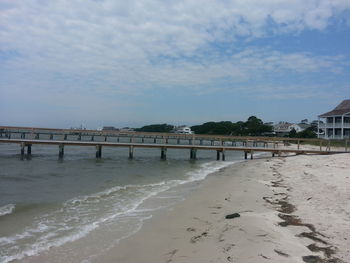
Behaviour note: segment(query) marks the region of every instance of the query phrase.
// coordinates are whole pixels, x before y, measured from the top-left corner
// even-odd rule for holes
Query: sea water
[[[216,151],[197,151],[197,161],[189,160],[189,150],[168,149],[166,161],[160,160],[160,149],[134,149],[134,159],[128,160],[128,148],[112,148],[104,147],[101,160],[94,158],[95,151],[94,147],[65,147],[65,154],[63,160],[58,159],[58,146],[32,146],[32,156],[22,158],[19,153],[20,149],[18,145],[0,144],[0,263],[15,261],[36,262],[38,257],[47,258],[51,262],[93,262],[96,258],[116,245],[123,239],[135,233],[141,228],[144,221],[151,218],[155,211],[171,206],[180,201],[208,175],[232,163],[242,159],[242,153],[237,152],[227,153],[225,162],[216,161]]]

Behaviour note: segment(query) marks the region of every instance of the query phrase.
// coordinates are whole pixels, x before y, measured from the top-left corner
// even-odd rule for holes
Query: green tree
[[[153,124],[151,125],[147,125],[137,129],[135,129],[135,131],[146,132],[158,132],[165,133],[169,132],[174,129],[174,127],[173,125],[163,124]]]
[[[289,136],[287,137],[294,138],[297,136],[297,133],[295,129],[294,128],[289,132]]]

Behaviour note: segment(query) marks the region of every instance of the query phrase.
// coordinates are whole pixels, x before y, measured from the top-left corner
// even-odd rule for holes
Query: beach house
[[[318,116],[319,117],[318,128],[318,137],[328,139],[341,139],[350,138],[350,99],[346,99],[348,100],[344,100],[335,108],[333,110]],[[320,119],[324,119],[323,123],[321,123]]]
[[[278,124],[274,125],[274,129],[273,130],[277,137],[285,137],[289,135],[289,134],[293,129],[297,132],[301,132],[303,131],[307,128],[311,126],[311,125],[304,123],[295,124],[286,122],[279,122]]]

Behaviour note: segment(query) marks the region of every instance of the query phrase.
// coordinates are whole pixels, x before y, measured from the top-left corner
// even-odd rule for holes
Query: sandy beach
[[[306,155],[257,159],[235,164],[209,176],[186,200],[165,211],[161,211],[145,223],[139,232],[124,240],[97,260],[101,262],[150,262],[157,263],[163,262],[296,262],[350,262],[350,155],[346,154],[328,155]],[[232,218],[226,218],[229,214]]]

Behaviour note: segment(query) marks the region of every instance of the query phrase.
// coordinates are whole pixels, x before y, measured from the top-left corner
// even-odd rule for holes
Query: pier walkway
[[[307,154],[331,154],[348,152],[348,140],[344,141],[344,148],[331,149],[329,141],[321,139],[308,139],[265,137],[251,137],[229,136],[205,135],[184,134],[162,133],[151,133],[89,130],[57,129],[40,128],[18,127],[0,126],[0,143],[12,143],[19,144],[21,155],[25,156],[25,148],[27,148],[26,155],[31,155],[32,151],[32,145],[54,145],[58,146],[58,154],[59,158],[63,158],[64,154],[64,146],[86,146],[95,147],[96,151],[96,158],[102,158],[102,147],[122,147],[129,148],[129,158],[133,158],[134,154],[134,148],[159,148],[161,159],[166,159],[168,149],[180,149],[189,150],[189,155],[190,159],[196,159],[197,154],[197,150],[212,150],[217,152],[217,160],[225,160],[225,153],[228,151],[240,151],[244,153],[244,157],[253,159],[254,153],[261,152],[267,152],[272,154],[272,156],[284,153]],[[311,149],[303,144],[308,142],[318,146]]]

